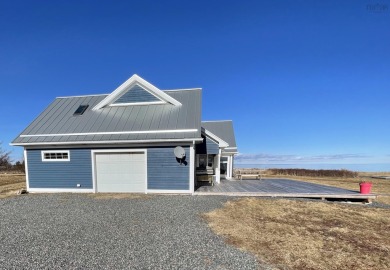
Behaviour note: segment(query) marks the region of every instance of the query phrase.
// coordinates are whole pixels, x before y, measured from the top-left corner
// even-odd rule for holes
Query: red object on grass
[[[369,194],[371,191],[372,183],[370,182],[364,182],[360,183],[360,193],[363,194]]]

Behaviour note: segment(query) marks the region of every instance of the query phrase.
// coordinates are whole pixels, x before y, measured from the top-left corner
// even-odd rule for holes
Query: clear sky
[[[21,159],[23,149],[7,145],[56,97],[61,96],[109,93],[133,74],[137,74],[161,89],[203,87],[203,120],[233,119],[240,154],[236,162],[247,163],[390,163],[390,0],[378,1],[199,1],[85,1],[81,0],[73,1],[6,1],[0,0],[0,67],[1,115],[0,138],[5,149],[13,150],[13,159]]]

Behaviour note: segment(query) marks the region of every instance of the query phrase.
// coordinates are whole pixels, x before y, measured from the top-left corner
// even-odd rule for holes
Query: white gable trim
[[[130,89],[133,86],[137,84],[151,93],[162,100],[172,104],[176,106],[181,106],[182,104],[178,101],[173,98],[156,87],[140,77],[135,74],[132,76],[109,95],[94,107],[92,110],[98,110],[114,102],[118,98],[126,91]]]
[[[108,106],[113,107],[124,106],[137,105],[144,105],[161,104],[166,104],[166,102],[162,101],[154,101],[152,102],[145,102],[129,103],[113,103]]]
[[[195,129],[179,129],[175,130],[156,130],[136,131],[129,131],[109,132],[101,132],[81,133],[72,133],[52,134],[44,134],[20,135],[20,137],[46,137],[67,136],[79,136],[100,135],[116,135],[137,134],[148,134],[169,133],[183,133],[196,132],[199,130]]]
[[[229,145],[228,143],[223,140],[219,137],[208,130],[204,128],[202,128],[202,133],[203,131],[206,135],[207,136],[214,140],[218,142],[219,146],[219,147],[224,148],[228,147]]]

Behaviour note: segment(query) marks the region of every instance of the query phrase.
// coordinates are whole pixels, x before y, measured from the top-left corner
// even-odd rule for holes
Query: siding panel
[[[28,167],[30,188],[77,188],[77,184],[81,184],[80,189],[93,189],[92,177],[91,149],[70,149],[70,161],[42,162],[41,157],[41,149],[37,150],[27,150]],[[190,151],[188,146],[183,147],[186,153],[186,160],[187,165],[178,163],[174,154],[174,146],[162,147],[147,148],[147,173],[148,189],[155,190],[189,190],[190,155]],[[117,148],[108,148],[111,149],[119,149]],[[61,150],[69,150],[65,148]],[[134,148],[139,149],[139,147]]]
[[[190,158],[190,153],[188,145],[187,147],[183,147],[186,153],[186,159],[187,165],[182,164],[178,163],[174,154],[174,147],[148,148],[147,158],[148,162],[147,166],[148,174],[148,189],[175,190],[189,190],[189,180]]]
[[[43,162],[41,156],[41,150],[32,150],[27,150],[29,181],[30,188],[72,188],[77,189],[77,183],[81,185],[78,189],[93,189],[92,178],[91,153],[90,149],[70,149],[70,161],[63,161]],[[68,149],[59,149],[63,151]]]
[[[219,145],[215,142],[209,138],[202,135],[203,141],[201,144],[197,144],[196,147],[196,153],[199,154],[219,154]]]

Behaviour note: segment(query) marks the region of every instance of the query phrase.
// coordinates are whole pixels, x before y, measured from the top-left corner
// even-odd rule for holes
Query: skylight
[[[73,115],[82,115],[86,110],[89,106],[90,105],[80,105],[76,111],[75,111]]]

